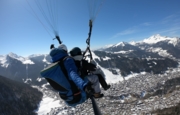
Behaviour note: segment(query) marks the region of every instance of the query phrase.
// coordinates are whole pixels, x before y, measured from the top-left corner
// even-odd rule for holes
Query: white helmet
[[[64,50],[67,52],[68,52],[68,50],[66,46],[67,45],[61,44],[57,47]]]

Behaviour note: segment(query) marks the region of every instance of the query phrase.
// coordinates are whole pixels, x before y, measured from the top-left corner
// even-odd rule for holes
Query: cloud
[[[136,32],[136,30],[132,28],[125,30],[120,32],[115,35],[114,36],[114,37],[118,37],[118,36],[131,34]]]
[[[171,22],[176,23],[180,22],[180,18],[179,14],[174,14],[170,15],[164,18],[161,23],[164,24],[170,24],[173,23]]]
[[[147,26],[149,26],[153,24],[149,22],[145,22],[143,23],[142,23],[136,26],[130,28],[122,31],[118,33],[117,33],[112,37],[111,38],[111,39],[116,38],[121,36],[133,34],[138,32],[141,31],[142,27],[144,31],[144,27]]]
[[[161,20],[157,22],[154,22],[153,26],[152,24],[151,27],[153,28],[149,28],[149,33],[154,34],[163,34],[167,36],[171,35],[175,36],[179,36],[180,34],[180,12],[175,14],[169,15],[165,17]]]
[[[175,35],[180,36],[180,26],[175,26],[177,27],[173,26],[175,27],[170,27],[166,29],[161,30],[157,32],[157,31],[154,33],[164,34],[169,35],[173,35],[177,36]]]
[[[153,24],[149,22],[148,22],[146,22],[141,25],[143,26],[149,26]]]
[[[178,12],[178,13],[167,16],[162,19],[162,20],[154,22],[145,22],[129,28],[121,31],[117,33],[114,34],[110,39],[118,38],[123,36],[124,37],[131,37],[126,35],[133,35],[133,37],[138,36],[136,35],[138,32],[139,37],[140,35],[149,34],[158,34],[156,33],[160,34],[171,35],[179,36],[180,34],[180,12]]]
[[[130,28],[132,29],[128,29],[115,34],[115,35],[110,38],[111,39],[119,37],[125,35],[127,35],[135,33],[137,30]]]

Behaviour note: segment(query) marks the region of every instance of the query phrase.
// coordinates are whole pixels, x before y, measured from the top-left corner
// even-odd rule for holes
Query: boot
[[[110,88],[110,85],[108,85],[104,78],[101,74],[96,74],[98,77],[100,83],[102,87],[106,90]]]
[[[111,86],[112,85],[107,85],[104,89],[104,90],[108,90]]]
[[[105,94],[97,93],[92,94],[94,95],[94,98],[102,98],[104,95]]]

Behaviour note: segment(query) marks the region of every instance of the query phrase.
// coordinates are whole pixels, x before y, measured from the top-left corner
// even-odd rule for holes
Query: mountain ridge
[[[148,38],[146,38],[143,40],[135,42],[136,41],[126,42],[119,42],[115,44],[107,45],[106,46],[95,50],[95,51],[98,50],[106,49],[108,48],[120,46],[125,46],[125,44],[129,44],[132,45],[146,43],[148,44],[155,43],[167,40],[171,41],[168,43],[172,44],[176,44],[180,42],[180,38],[178,37],[172,37],[162,36],[159,34],[155,34],[157,35],[153,35]],[[25,58],[27,59],[36,57],[43,56],[45,57],[49,55],[50,54],[30,54],[30,55],[26,57],[20,56],[12,52],[8,53],[10,54],[6,54],[9,55],[9,56],[17,59],[20,58]],[[5,56],[7,55],[0,55],[0,58]],[[149,42],[150,41],[152,42]]]
[[[170,42],[169,44],[170,40],[164,40],[170,37],[163,37],[159,35],[155,35],[150,37],[150,39],[154,38],[159,42],[155,42],[155,44],[149,44],[142,42],[144,41],[134,43],[133,45],[130,43],[124,42],[120,42],[102,50],[94,50],[93,52],[94,56],[93,56],[95,60],[101,67],[106,69],[114,74],[119,74],[123,76],[126,76],[132,73],[138,73],[143,71],[148,72],[152,72],[157,74],[167,70],[167,68],[174,68],[178,66],[178,61],[180,58],[180,54],[177,52],[180,52],[180,45],[179,38],[172,38],[171,45]],[[38,84],[39,84],[38,79],[39,77],[40,79],[40,71],[51,63],[50,61],[51,59],[49,55],[47,54],[33,54],[27,57],[26,58],[13,53],[11,53],[5,56],[0,55],[0,75],[6,76],[6,77],[20,81],[27,81],[25,80],[31,78],[33,83]],[[173,44],[175,40],[173,39],[177,39],[176,43],[178,44],[174,46]],[[161,39],[163,40],[158,40]]]

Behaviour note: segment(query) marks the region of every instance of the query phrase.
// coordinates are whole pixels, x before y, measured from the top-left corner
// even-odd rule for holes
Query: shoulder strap
[[[79,89],[78,88],[72,80],[69,80],[68,73],[64,65],[64,61],[68,58],[72,58],[73,59],[72,57],[68,56],[67,56],[63,58],[59,61],[59,64],[64,74],[71,85],[72,91],[74,93],[80,92],[79,91]]]

